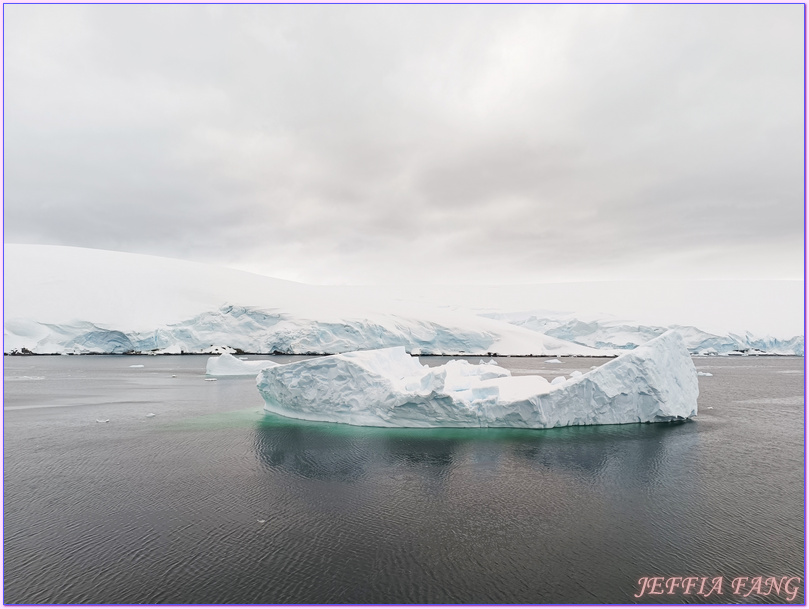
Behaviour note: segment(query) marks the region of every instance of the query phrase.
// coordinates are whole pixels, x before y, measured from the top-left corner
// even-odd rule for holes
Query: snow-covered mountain
[[[460,306],[438,306],[420,293],[409,299],[386,288],[307,285],[220,267],[158,257],[71,247],[5,244],[4,249],[4,353],[195,353],[237,351],[256,353],[332,353],[403,346],[412,354],[615,355],[660,335],[671,326],[642,325],[621,320],[540,313],[515,313],[505,305],[498,311],[476,311]],[[691,353],[759,352],[803,355],[803,336],[781,339],[740,334],[714,335],[694,327],[678,326]],[[556,302],[537,302],[537,307],[554,307]]]
[[[476,316],[459,314],[454,320],[445,322],[419,317],[374,313],[331,321],[296,316],[294,311],[229,305],[224,305],[216,310],[202,313],[188,320],[160,326],[150,331],[131,331],[124,325],[101,325],[86,321],[62,323],[42,323],[20,318],[6,320],[4,328],[5,353],[62,353],[211,353],[228,352],[302,354],[322,354],[405,346],[409,353],[429,355],[532,354],[581,355],[615,355],[614,350],[600,350],[554,338],[516,326]]]
[[[733,333],[722,335],[713,334],[692,326],[673,325],[667,326],[654,326],[633,324],[624,320],[606,319],[582,319],[539,312],[523,313],[487,313],[487,317],[504,321],[557,338],[599,349],[631,350],[671,329],[676,329],[684,339],[688,350],[693,354],[715,355],[746,354],[804,355],[804,336],[796,336],[786,339],[778,339],[770,336],[757,337],[748,332],[742,335]]]
[[[4,248],[4,353],[201,353],[234,350],[255,353],[331,353],[400,346],[415,354],[613,355],[614,351],[600,351],[457,308],[443,308],[388,299],[382,293],[358,299],[350,289],[334,286],[310,286],[218,267],[157,257],[68,247],[6,244]]]

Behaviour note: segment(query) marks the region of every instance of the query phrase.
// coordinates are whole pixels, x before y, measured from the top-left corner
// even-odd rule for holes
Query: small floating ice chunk
[[[221,356],[208,358],[206,369],[206,374],[210,375],[225,376],[251,376],[255,377],[257,373],[266,368],[277,366],[277,363],[269,360],[252,360],[246,361],[228,354],[222,354]]]
[[[96,423],[108,423],[109,421],[109,419],[96,419]]]
[[[155,413],[151,413],[151,412],[145,415],[147,418],[151,418],[156,416]]]
[[[545,363],[561,363],[561,361],[559,359],[555,358],[547,360],[546,359]]]
[[[563,383],[567,380],[565,376],[559,376],[554,378],[551,382],[552,385],[557,385]]]
[[[256,521],[260,524],[263,524],[267,521],[263,519],[259,519]]]
[[[145,366],[142,364],[134,364],[136,365],[131,365],[128,367],[133,368],[142,368]]]
[[[582,376],[582,373],[580,372],[581,371],[575,370],[570,373],[570,377],[573,378]]]
[[[171,375],[171,378],[176,378],[176,375]]]
[[[216,381],[219,379],[215,378],[206,378],[203,380],[210,382]]]
[[[708,372],[698,371],[697,374],[698,376],[702,376],[709,377],[713,376],[713,374]]]

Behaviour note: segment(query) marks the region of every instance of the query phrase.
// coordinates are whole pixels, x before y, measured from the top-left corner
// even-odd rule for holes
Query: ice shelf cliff
[[[582,320],[575,317],[537,313],[485,313],[486,317],[503,321],[555,338],[598,349],[615,350],[630,350],[671,329],[676,329],[683,338],[690,353],[697,355],[804,355],[804,337],[776,338],[769,336],[757,336],[749,332],[741,333],[713,334],[692,326],[675,325],[667,326],[653,326],[607,319],[596,319]]]
[[[296,362],[263,370],[257,375],[257,384],[267,411],[292,418],[367,426],[398,427],[494,427],[547,428],[577,425],[611,424],[684,420],[697,415],[698,381],[696,371],[681,336],[675,331],[670,331],[590,372],[553,384],[539,376],[512,377],[509,371],[492,363],[475,365],[462,360],[431,368],[421,364],[401,347],[348,353]]]
[[[603,290],[577,292],[574,300],[544,285],[464,289],[459,286],[399,287],[397,292],[390,286],[312,286],[209,265],[136,254],[60,246],[4,244],[4,354],[171,354],[196,353],[329,354],[403,346],[413,355],[590,355],[613,356],[641,344],[675,326],[645,326],[629,319],[546,311],[533,307],[560,307],[563,301],[602,308]],[[683,314],[677,326],[692,354],[768,354],[803,355],[803,335],[787,339],[750,334],[713,334],[682,325],[689,316]],[[803,328],[802,284],[797,298],[791,288],[768,284],[767,311],[773,321],[757,322],[767,327],[783,316],[795,328],[796,308]],[[729,312],[740,307],[735,295],[732,301],[711,291],[712,310]],[[647,293],[664,288],[661,283]]]

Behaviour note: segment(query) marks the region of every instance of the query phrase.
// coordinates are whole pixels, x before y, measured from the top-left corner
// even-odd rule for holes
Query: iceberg
[[[454,360],[437,367],[422,365],[401,347],[347,353],[301,361],[262,370],[257,377],[257,387],[265,402],[265,411],[292,418],[366,426],[393,427],[495,427],[550,428],[563,426],[678,421],[689,419],[697,415],[698,384],[696,370],[681,336],[675,331],[670,331],[592,371],[553,384],[539,376],[512,377],[509,371],[493,363],[473,365],[463,360]]]
[[[280,365],[278,363],[267,360],[241,360],[228,353],[224,353],[217,357],[210,357],[207,361],[206,370],[206,374],[210,376],[254,376],[263,369]]]

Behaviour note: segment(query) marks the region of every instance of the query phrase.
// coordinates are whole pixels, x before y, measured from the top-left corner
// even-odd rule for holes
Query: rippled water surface
[[[396,430],[301,422],[264,414],[253,378],[204,380],[205,356],[134,357],[4,357],[4,586],[6,603],[378,603],[785,602],[785,594],[734,596],[729,580],[739,576],[804,577],[804,358],[695,358],[695,365],[713,377],[700,377],[699,420],[683,424],[640,424],[547,430]],[[724,577],[723,596],[663,595],[635,598],[642,576]],[[559,375],[605,362],[597,359],[500,358],[516,374]],[[421,358],[432,366],[446,359]],[[793,602],[803,602],[803,585]]]

